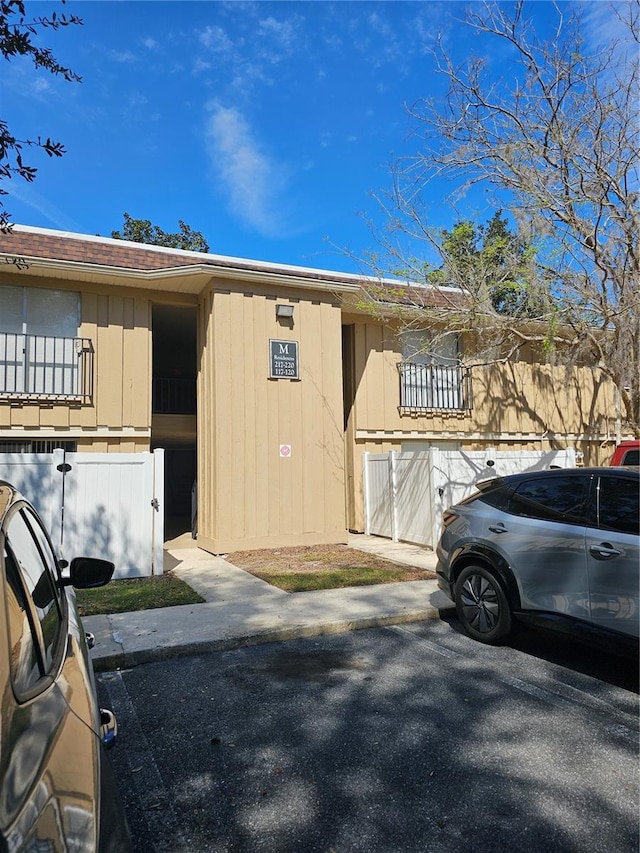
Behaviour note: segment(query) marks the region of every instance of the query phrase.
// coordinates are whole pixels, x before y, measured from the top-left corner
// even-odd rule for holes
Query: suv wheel
[[[455,600],[457,615],[466,633],[474,639],[490,644],[499,643],[511,633],[512,625],[511,611],[507,597],[500,583],[492,573],[483,567],[471,565],[464,568],[459,577],[455,589]]]

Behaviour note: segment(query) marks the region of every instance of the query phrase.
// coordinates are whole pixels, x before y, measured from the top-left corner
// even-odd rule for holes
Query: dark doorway
[[[192,533],[192,489],[196,479],[197,465],[196,447],[195,443],[176,445],[165,445],[165,540],[173,539],[186,533]]]
[[[152,403],[152,449],[162,448],[165,452],[165,482],[164,497],[165,519],[165,541],[192,531],[192,490],[197,476],[196,435],[196,416],[197,406],[196,385],[197,363],[197,307],[155,304],[152,310],[153,384]]]
[[[153,387],[152,408],[153,414],[180,414],[191,415],[196,413],[196,385],[197,357],[196,308],[161,305],[154,305],[152,316],[153,356]]]

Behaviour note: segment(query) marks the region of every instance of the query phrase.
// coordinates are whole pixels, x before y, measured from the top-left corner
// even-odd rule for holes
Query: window
[[[15,692],[20,697],[30,693],[36,688],[42,676],[30,616],[30,609],[20,580],[19,571],[10,552],[4,549],[4,559],[6,586],[7,624],[10,643],[10,669]]]
[[[55,439],[49,440],[35,440],[27,439],[15,441],[0,440],[0,454],[5,453],[24,453],[29,454],[34,453],[51,453],[57,449],[61,449],[67,452],[77,452],[77,441]]]
[[[51,671],[64,639],[63,622],[63,606],[58,585],[59,575],[55,558],[47,537],[32,511],[26,508],[14,514],[9,522],[6,538],[8,580],[20,602],[20,587],[23,592],[21,606],[30,619],[32,630],[37,638],[42,676]],[[19,576],[11,578],[10,572]]]
[[[623,460],[621,464],[628,466],[636,466],[640,465],[640,449],[632,449],[625,452]]]
[[[518,516],[571,524],[585,524],[585,501],[588,477],[541,477],[528,480],[518,486],[510,497],[507,511]]]
[[[423,330],[411,330],[402,334],[402,361],[399,365],[400,377],[401,408],[413,410],[418,409],[433,409],[456,410],[468,408],[468,394],[465,387],[465,380],[469,374],[460,366],[458,348],[458,336],[452,333],[446,334],[432,342],[430,334]]]
[[[0,393],[12,395],[82,396],[85,385],[90,342],[77,337],[80,321],[80,295],[75,292],[1,285],[0,290]]]
[[[503,511],[508,511],[510,492],[509,488],[503,485],[498,486],[481,490],[480,495],[474,495],[474,499],[478,499],[487,505]]]
[[[80,305],[79,294],[75,292],[2,285],[0,289],[0,332],[35,335],[56,335],[62,337],[77,337],[80,320]]]
[[[639,486],[637,481],[614,477],[600,476],[597,495],[597,526],[601,529],[638,535],[640,531],[640,495]]]

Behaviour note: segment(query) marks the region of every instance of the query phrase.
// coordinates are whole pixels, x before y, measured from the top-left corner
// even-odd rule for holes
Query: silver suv
[[[499,643],[509,636],[516,620],[534,622],[575,632],[583,628],[627,639],[637,646],[639,623],[640,551],[640,470],[631,468],[586,468],[532,472],[492,479],[479,484],[477,493],[444,512],[442,533],[437,549],[439,586],[455,603],[459,619],[469,636],[486,643]]]

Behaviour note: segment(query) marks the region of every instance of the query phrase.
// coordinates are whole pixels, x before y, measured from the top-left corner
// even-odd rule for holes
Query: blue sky
[[[84,26],[45,33],[42,43],[84,79],[78,84],[54,77],[21,58],[0,63],[0,115],[18,138],[50,137],[66,145],[65,157],[52,160],[37,154],[24,158],[40,170],[31,185],[16,178],[2,185],[11,193],[3,202],[17,223],[105,236],[122,227],[123,213],[149,220],[166,231],[177,231],[179,218],[205,235],[213,253],[290,264],[356,272],[358,266],[341,248],[358,255],[376,247],[363,216],[384,220],[371,194],[390,186],[389,163],[416,150],[420,142],[404,107],[425,96],[439,97],[443,90],[430,50],[439,34],[457,59],[490,49],[460,23],[467,3],[427,0],[379,2],[241,2],[144,2],[85,2],[44,0],[26,3],[29,15],[45,15],[54,10],[81,16]],[[430,222],[436,226],[451,226],[456,216],[443,200],[447,188],[430,187]],[[585,3],[592,34],[612,18],[607,2]],[[551,2],[530,2],[527,12],[541,27],[548,26],[554,14]],[[470,197],[458,207],[462,214],[485,221],[494,212]],[[508,57],[485,53],[497,75],[508,74]]]

